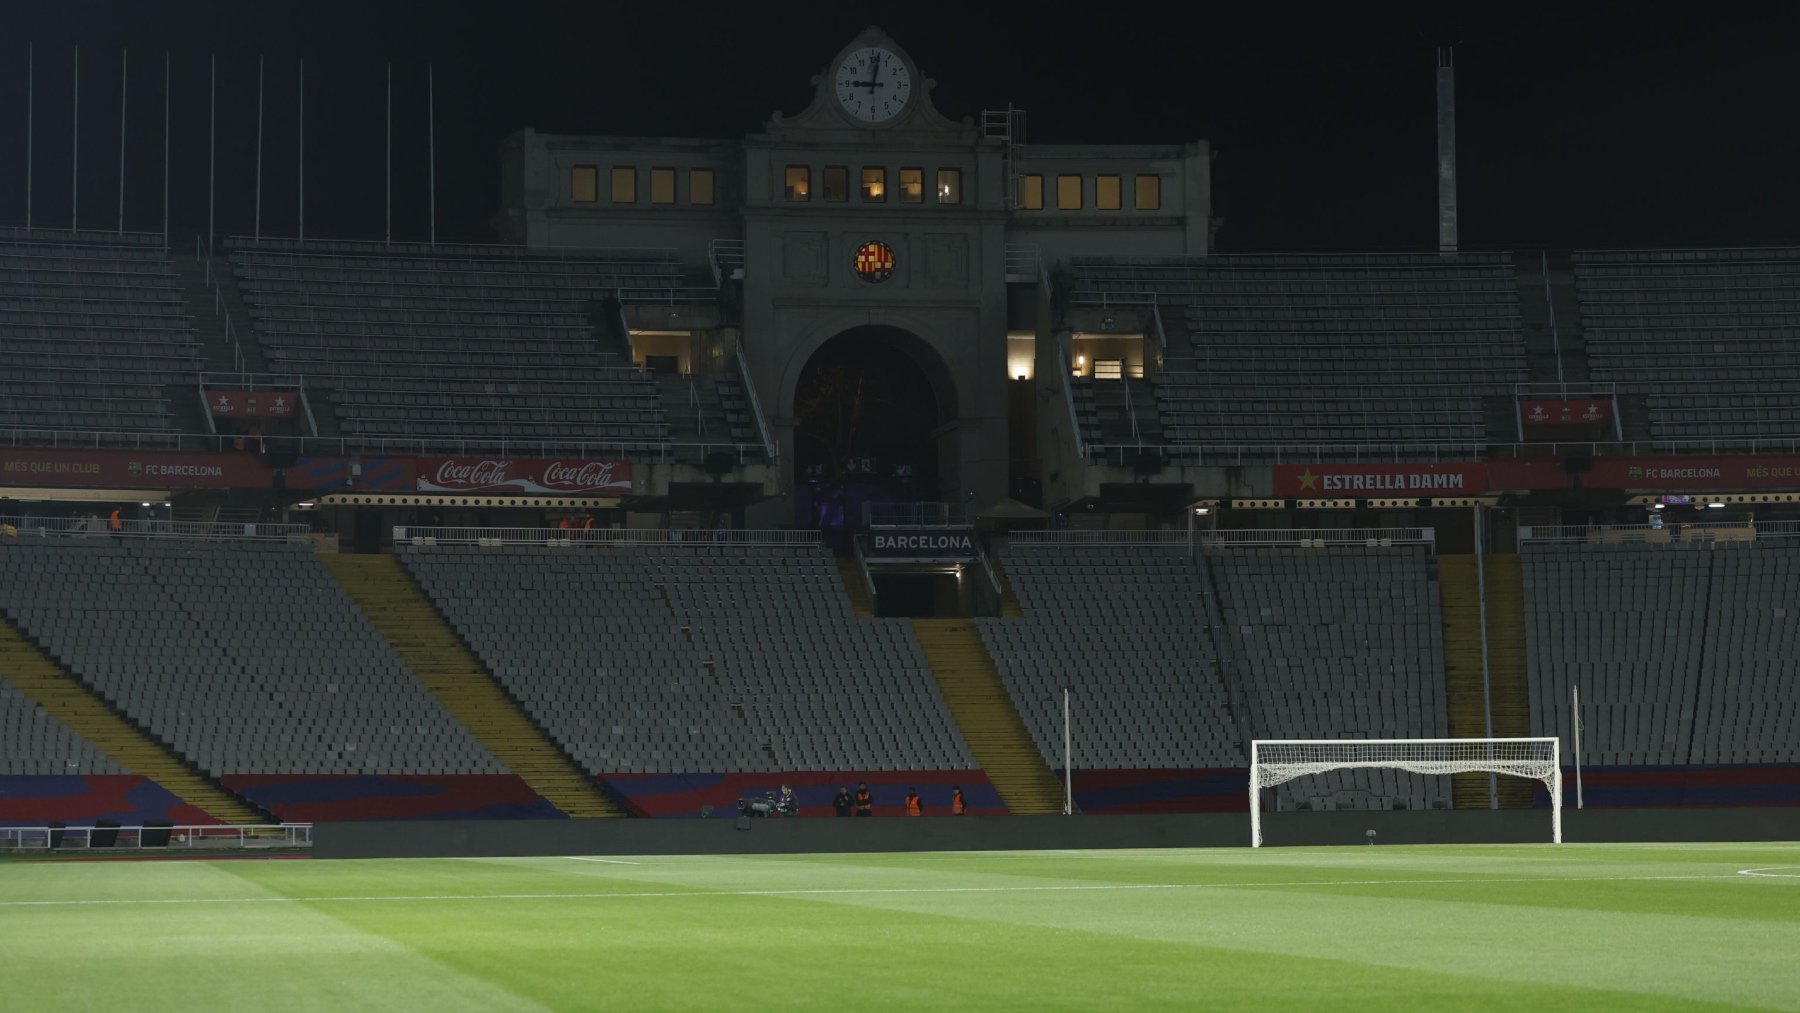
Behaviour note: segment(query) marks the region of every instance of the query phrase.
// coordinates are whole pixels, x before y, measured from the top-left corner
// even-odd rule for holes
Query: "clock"
[[[876,125],[888,122],[904,112],[910,98],[912,75],[905,62],[892,50],[868,45],[848,52],[834,72],[833,79],[836,96],[847,116],[861,124]]]

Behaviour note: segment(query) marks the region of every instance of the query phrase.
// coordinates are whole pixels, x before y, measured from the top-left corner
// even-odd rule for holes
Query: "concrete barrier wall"
[[[1247,846],[1249,833],[1247,814],[836,819],[517,821],[364,822],[317,825],[314,852],[318,858],[499,857],[574,855],[766,854]],[[1550,841],[1550,815],[1544,810],[1272,813],[1264,817],[1264,841],[1271,846],[1368,845],[1367,830],[1376,830],[1375,845],[1434,843],[1534,843]],[[1565,812],[1565,841],[1583,842],[1800,840],[1800,809],[1709,809],[1702,820],[1682,810],[1593,810]]]

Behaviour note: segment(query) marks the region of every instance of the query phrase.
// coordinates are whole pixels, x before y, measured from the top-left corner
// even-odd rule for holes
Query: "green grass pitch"
[[[0,997],[13,1010],[169,1010],[861,1009],[865,1008],[1116,1009],[1800,1009],[1800,844],[1416,847],[478,860],[127,862],[0,861]]]

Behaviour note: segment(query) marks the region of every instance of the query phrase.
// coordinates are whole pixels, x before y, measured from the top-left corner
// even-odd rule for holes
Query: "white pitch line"
[[[1218,889],[1433,885],[1505,885],[1537,883],[1742,880],[1735,874],[1593,877],[1532,877],[1460,879],[1408,879],[1195,883],[1099,884],[862,888],[858,887],[745,890],[686,890],[460,895],[346,895],[301,897],[16,900],[0,901],[0,908],[70,906],[106,906],[212,904],[542,900],[588,900],[666,898],[850,896],[900,894],[977,894]]]
[[[596,862],[609,864],[632,865],[640,865],[644,863],[634,861],[585,856],[561,856],[570,860]]]
[[[1759,878],[1789,878],[1800,879],[1800,866],[1776,866],[1739,870],[1738,875]]]

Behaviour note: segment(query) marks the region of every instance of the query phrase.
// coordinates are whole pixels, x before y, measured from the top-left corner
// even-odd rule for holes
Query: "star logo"
[[[1319,476],[1315,474],[1309,468],[1297,476],[1302,491],[1309,490],[1317,491],[1317,483]]]

